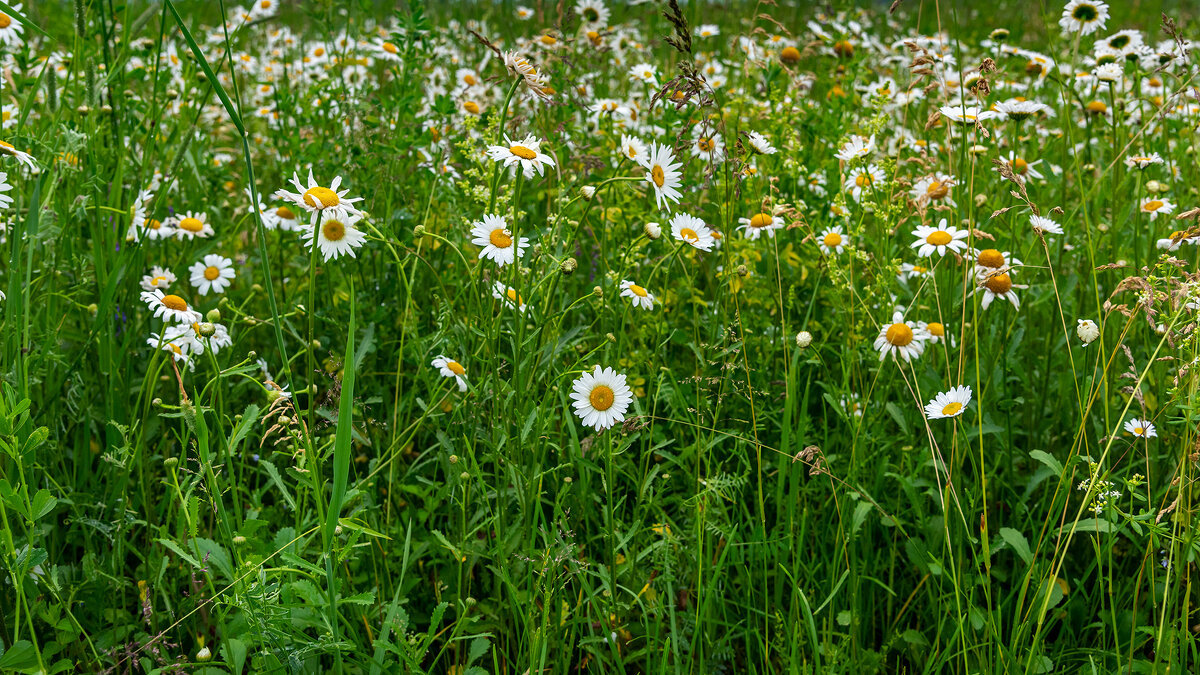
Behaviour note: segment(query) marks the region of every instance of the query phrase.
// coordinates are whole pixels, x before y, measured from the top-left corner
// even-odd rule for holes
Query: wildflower
[[[652,310],[655,300],[655,296],[647,291],[644,287],[627,280],[622,280],[620,283],[621,292],[620,296],[630,298],[632,304],[635,308],[639,307],[648,310]]]
[[[519,6],[515,8],[515,13],[518,19],[523,21],[531,19],[534,15],[533,10],[527,7],[523,6]]]
[[[886,175],[876,164],[870,164],[864,167],[857,167],[850,172],[845,181],[844,188],[849,191],[856,202],[860,202],[865,191],[875,190],[876,186],[886,180]]]
[[[977,106],[955,105],[949,105],[940,107],[939,112],[948,119],[961,125],[973,125],[979,122],[1002,117],[1001,113],[994,111],[981,111]]]
[[[154,316],[168,322],[188,324],[199,322],[202,318],[199,312],[191,309],[183,298],[172,294],[165,294],[158,289],[141,292],[140,297],[153,312]]]
[[[1093,74],[1098,81],[1103,82],[1112,83],[1121,81],[1123,76],[1123,69],[1120,63],[1107,63],[1097,67],[1094,71]]]
[[[451,359],[443,355],[439,355],[432,360],[431,364],[434,368],[438,368],[440,373],[443,377],[454,378],[458,386],[460,392],[466,392],[468,388],[466,370],[459,362]]]
[[[1042,163],[1041,159],[1030,162],[1020,157],[1016,156],[1015,152],[1010,152],[1008,157],[1000,157],[1001,162],[1015,175],[1026,179],[1030,178],[1040,180],[1045,176],[1034,167]]]
[[[1126,422],[1124,426],[1124,430],[1138,437],[1147,438],[1157,437],[1155,425],[1148,420],[1133,418]]]
[[[773,238],[774,236],[774,231],[783,228],[783,222],[766,213],[758,213],[749,218],[739,218],[739,229],[743,230],[746,238],[750,240],[756,240],[764,233]]]
[[[907,361],[920,356],[924,350],[925,343],[929,338],[929,334],[912,321],[904,321],[902,313],[898,311],[893,314],[891,322],[882,326],[874,343],[874,348],[880,352],[881,361],[891,354],[894,358],[898,356]]]
[[[631,160],[640,164],[647,159],[647,149],[645,144],[641,140],[634,136],[622,135],[620,149],[620,153],[623,158]]]
[[[1015,309],[1019,310],[1020,304],[1014,289],[1025,287],[1014,285],[1009,274],[1005,273],[993,273],[981,279],[979,285],[974,292],[981,292],[984,296],[980,306],[985,310],[997,298],[1009,301]]]
[[[491,215],[484,215],[483,220],[474,223],[471,231],[472,239],[472,244],[483,247],[478,256],[481,260],[486,257],[502,267],[515,262],[516,258],[523,256],[524,249],[528,247],[528,238],[522,237],[515,242],[503,216]]]
[[[1082,35],[1089,35],[1104,27],[1109,17],[1109,9],[1107,4],[1098,0],[1070,0],[1064,7],[1059,23],[1065,33],[1078,33]]]
[[[853,161],[855,159],[868,157],[875,151],[875,136],[866,137],[858,135],[851,135],[834,156],[840,160],[847,162]]]
[[[590,426],[599,431],[609,428],[625,419],[624,415],[633,399],[632,393],[626,382],[626,375],[618,373],[607,367],[603,369],[597,365],[591,373],[585,373],[573,383],[571,397],[576,414],[585,426]]]
[[[5,154],[16,158],[18,162],[31,169],[36,169],[36,160],[28,153],[18,150],[12,145],[4,141],[0,141],[0,154]],[[3,41],[2,37],[4,33],[4,29],[0,29],[0,42]],[[20,25],[15,23],[12,25]]]
[[[601,28],[606,27],[610,14],[609,10],[605,5],[603,0],[580,0],[574,9],[576,13],[581,19],[582,24],[586,27]]]
[[[951,207],[956,206],[955,202],[950,196],[950,189],[956,182],[954,176],[938,173],[934,173],[933,175],[922,177],[911,188],[910,195],[913,200],[919,203],[943,202]]]
[[[827,255],[834,255],[843,253],[846,244],[846,240],[841,226],[834,226],[826,229],[822,234],[818,245],[822,252]]]
[[[1063,234],[1063,228],[1057,223],[1049,218],[1040,216],[1035,214],[1030,214],[1030,223],[1035,232],[1042,234]]]
[[[802,331],[796,334],[795,340],[798,347],[805,349],[811,345],[814,339],[811,333],[807,331]]]
[[[650,240],[656,240],[660,238],[662,233],[661,226],[655,222],[647,222],[643,228],[644,233]]]
[[[165,290],[178,279],[169,269],[157,266],[153,266],[148,274],[141,279],[140,286],[145,291],[151,291],[155,289]]]
[[[1147,198],[1140,203],[1139,210],[1143,213],[1149,214],[1151,221],[1155,220],[1158,215],[1167,215],[1174,211],[1175,205],[1168,201],[1155,198]]]
[[[999,102],[994,105],[993,109],[1011,120],[1020,121],[1041,113],[1048,112],[1051,110],[1048,105],[1034,101],[1013,99],[1008,101]]]
[[[1127,157],[1124,161],[1125,165],[1130,168],[1144,169],[1152,165],[1158,164],[1162,164],[1164,160],[1159,153],[1155,152],[1145,156],[1133,156]]]
[[[222,294],[236,275],[232,261],[222,256],[215,254],[204,255],[203,261],[195,263],[189,268],[191,284],[196,287],[200,295],[207,295],[210,291]]]
[[[651,64],[643,62],[632,67],[628,70],[628,78],[634,82],[641,82],[651,87],[656,88],[658,87],[656,68]]]
[[[1079,319],[1077,322],[1077,335],[1085,347],[1095,341],[1100,336],[1100,330],[1096,323],[1087,319]]]
[[[703,24],[697,29],[696,36],[703,38],[714,37],[720,35],[720,30],[717,25],[709,24]]]
[[[1156,240],[1156,248],[1171,251],[1179,249],[1182,245],[1186,243],[1194,245],[1198,243],[1197,236],[1193,234],[1189,236],[1187,231],[1174,231],[1169,237]]]
[[[0,208],[8,208],[13,202],[13,198],[6,193],[12,189],[12,185],[8,183],[8,174],[4,172],[0,172]]]
[[[748,143],[755,152],[768,155],[775,154],[777,150],[764,135],[754,131],[748,133]]]
[[[918,248],[918,254],[921,258],[930,256],[936,251],[939,255],[944,256],[948,250],[958,253],[967,250],[967,244],[964,240],[969,236],[969,230],[959,230],[955,227],[947,225],[946,219],[942,219],[937,228],[921,225],[912,231],[912,235],[918,239],[911,244],[911,248]]]
[[[907,263],[901,263],[898,275],[898,280],[902,282],[907,282],[910,278],[917,277],[932,277],[932,270],[924,266]]]
[[[147,345],[155,349],[160,349],[169,353],[176,362],[189,363],[195,348],[193,333],[188,326],[177,327],[166,327],[159,333],[152,333],[146,341]]]
[[[311,214],[310,223],[315,224],[320,213],[333,211],[324,215],[340,220],[339,216],[359,216],[361,212],[353,205],[363,199],[358,197],[347,199],[348,190],[337,191],[343,178],[336,176],[328,188],[320,185],[316,182],[310,168],[307,183],[301,183],[298,174],[294,173],[292,183],[298,191],[294,193],[282,189],[275,191],[274,197],[294,204]]]
[[[671,221],[672,233],[675,239],[682,241],[696,248],[707,252],[711,251],[715,243],[713,232],[703,221],[691,215],[680,213],[673,217]]]
[[[675,158],[672,150],[668,145],[655,143],[651,144],[644,159],[639,162],[646,170],[646,179],[654,190],[657,207],[661,209],[665,200],[669,211],[670,201],[678,203],[682,196],[678,189],[682,184],[680,168],[682,164],[678,162],[672,162]]]
[[[540,151],[540,140],[531,134],[518,142],[514,142],[505,134],[504,139],[506,145],[489,146],[488,153],[493,160],[503,162],[506,167],[519,164],[522,168],[526,178],[532,178],[535,169],[539,175],[544,175],[544,166],[555,166],[555,161]]]
[[[503,53],[504,63],[511,75],[521,77],[526,87],[540,99],[549,100],[553,92],[550,88],[547,80],[525,57],[514,51]]]
[[[692,144],[691,149],[693,156],[706,162],[711,162],[720,161],[724,154],[724,142],[721,136],[710,133],[703,130],[698,125],[694,134],[694,140]]]
[[[516,308],[522,313],[526,311],[527,306],[525,301],[515,289],[499,282],[494,282],[492,294],[494,298],[501,300],[507,306]]]
[[[355,213],[345,212],[333,212],[323,217],[319,223],[320,235],[315,234],[316,225],[305,227],[302,232],[302,238],[310,251],[315,243],[320,251],[324,262],[335,260],[343,255],[356,256],[354,249],[361,247],[367,237],[354,226],[362,218]]]
[[[0,12],[0,43],[11,49],[18,49],[24,42],[23,32],[25,27],[18,21],[4,13]],[[22,7],[23,3],[17,2],[10,5],[13,11],[18,12],[22,12]]]
[[[968,386],[956,386],[945,392],[941,392],[924,407],[926,416],[929,420],[955,417],[961,415],[972,400],[972,389]]]
[[[189,211],[184,213],[182,217],[177,217],[171,221],[175,235],[180,239],[210,238],[216,233],[207,221],[207,214],[203,212],[193,212]]]

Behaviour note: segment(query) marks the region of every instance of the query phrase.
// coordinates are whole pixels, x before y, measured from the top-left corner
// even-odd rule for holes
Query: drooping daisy
[[[3,154],[15,157],[20,163],[28,168],[32,169],[36,168],[36,160],[29,154],[17,149],[12,145],[4,141],[0,141],[0,154]],[[0,30],[0,36],[4,32]]]
[[[646,169],[646,179],[654,189],[657,207],[661,209],[665,201],[669,211],[671,201],[678,203],[682,196],[678,188],[682,185],[680,168],[682,163],[672,161],[676,158],[670,146],[653,142],[645,154],[645,159],[639,163]]]
[[[1024,288],[1014,284],[1009,274],[1001,272],[984,276],[981,280],[975,291],[983,294],[981,308],[986,310],[994,300],[998,298],[1009,301],[1015,309],[1019,311],[1020,305],[1019,299],[1015,292],[1014,288]]]
[[[153,266],[148,274],[143,276],[140,283],[141,288],[145,291],[151,291],[155,289],[165,290],[171,286],[177,279],[176,275],[168,269],[157,266]]]
[[[171,222],[176,236],[180,239],[192,240],[198,238],[211,238],[215,233],[212,227],[207,223],[207,214],[203,212],[195,212],[187,211],[182,216],[174,218]]]
[[[954,387],[945,392],[941,392],[924,407],[926,416],[929,420],[956,417],[961,415],[972,400],[972,391],[970,387],[964,385]]]
[[[1158,164],[1162,164],[1164,160],[1159,153],[1155,152],[1148,155],[1142,156],[1131,156],[1126,158],[1124,162],[1127,167],[1132,168],[1144,169],[1152,165]]]
[[[180,326],[180,328],[190,331],[194,340],[192,350],[197,354],[203,354],[207,346],[214,354],[218,354],[221,349],[232,345],[232,340],[227,327],[221,324],[205,322],[206,323],[194,323],[189,326]]]
[[[521,77],[525,86],[541,100],[549,100],[554,92],[549,86],[546,77],[537,70],[527,58],[515,51],[503,52],[504,62],[511,75]]]
[[[1040,159],[1030,162],[1016,155],[1015,152],[1010,152],[1008,157],[1000,157],[1000,159],[1015,175],[1027,180],[1032,179],[1040,180],[1045,177],[1035,167],[1044,161]]]
[[[1030,214],[1030,223],[1035,232],[1042,234],[1064,234],[1062,226],[1049,218],[1034,214]]]
[[[191,284],[196,287],[200,295],[205,296],[211,291],[215,293],[223,293],[236,276],[232,260],[216,254],[209,254],[203,257],[203,261],[195,263],[189,268]]]
[[[843,187],[851,193],[856,202],[860,202],[865,192],[874,190],[886,180],[886,175],[881,168],[874,164],[870,164],[864,167],[856,167],[848,173]]]
[[[626,412],[633,399],[632,392],[626,383],[626,376],[606,367],[602,369],[597,365],[591,373],[585,373],[573,383],[571,397],[576,414],[585,426],[590,426],[597,431],[609,428],[618,422],[624,421]]]
[[[901,312],[897,311],[893,314],[891,322],[881,326],[879,333],[874,343],[874,348],[880,352],[880,361],[884,360],[891,353],[894,358],[899,357],[907,361],[920,356],[924,352],[925,343],[928,339],[928,334],[913,321],[905,321]]]
[[[1065,33],[1078,33],[1082,35],[1089,35],[1104,27],[1109,17],[1109,9],[1107,4],[1099,0],[1070,0],[1063,9],[1059,24]]]
[[[290,202],[311,214],[310,223],[315,223],[320,212],[335,211],[341,214],[359,215],[359,210],[353,205],[363,199],[359,197],[350,198],[346,196],[350,190],[337,191],[343,178],[339,175],[335,177],[328,188],[317,183],[310,168],[307,183],[302,183],[295,172],[291,183],[298,191],[294,193],[281,189],[274,193],[275,198]]]
[[[919,321],[918,326],[926,331],[929,336],[929,343],[935,344],[947,339],[944,325],[939,322],[929,322]],[[953,341],[951,338],[951,344],[953,347]]]
[[[1157,436],[1156,429],[1153,423],[1148,420],[1133,418],[1125,423],[1124,428],[1126,431],[1136,436],[1144,438],[1151,438]]]
[[[439,369],[439,373],[444,377],[451,377],[455,379],[460,392],[466,392],[468,388],[466,370],[459,362],[451,359],[443,355],[439,355],[430,362],[432,366]]]
[[[648,310],[652,310],[655,300],[655,296],[647,291],[644,287],[627,280],[620,281],[621,297],[628,297],[635,308],[639,307]]]
[[[842,161],[849,162],[856,159],[869,157],[874,152],[875,146],[875,136],[866,137],[859,135],[851,135],[845,144],[844,143],[834,157]]]
[[[555,166],[555,160],[540,151],[540,145],[541,141],[531,134],[515,143],[506,134],[504,137],[505,145],[488,146],[488,155],[495,161],[502,162],[506,167],[520,165],[526,178],[532,178],[535,169],[539,176],[544,174],[545,166]]]
[[[526,311],[527,307],[525,299],[515,289],[500,282],[494,282],[492,293],[493,297],[500,300],[507,306],[518,309],[522,313]]]
[[[1175,207],[1171,202],[1154,198],[1147,198],[1140,203],[1139,209],[1141,212],[1149,215],[1151,221],[1155,220],[1159,215],[1164,215],[1171,214]]]
[[[979,122],[1000,118],[1002,114],[993,110],[982,111],[976,106],[968,106],[962,104],[960,105],[953,105],[943,106],[938,110],[942,115],[951,121],[964,126],[972,126]]]
[[[923,225],[917,227],[911,234],[917,239],[911,244],[911,248],[917,248],[919,257],[929,257],[936,251],[939,256],[945,256],[947,249],[960,254],[968,248],[965,239],[970,235],[969,230],[960,230],[953,226],[948,226],[946,219],[942,219],[936,228]]]
[[[647,158],[647,149],[645,143],[636,137],[622,134],[620,150],[619,152],[623,159],[628,159],[640,164]]]
[[[777,150],[765,136],[755,131],[748,132],[748,142],[753,151],[765,155],[775,154]]]
[[[305,227],[302,231],[302,238],[310,251],[315,242],[325,262],[338,258],[343,255],[356,256],[354,249],[361,247],[365,243],[366,235],[354,226],[362,219],[356,213],[332,211],[323,215],[319,224],[320,235],[315,235],[316,225]]]
[[[767,213],[759,213],[747,218],[739,218],[739,224],[738,229],[743,231],[746,238],[750,240],[757,240],[764,233],[773,239],[775,231],[781,229],[784,225],[783,220]]]
[[[685,213],[679,213],[674,216],[670,222],[673,237],[703,251],[710,252],[715,244],[715,238],[711,229],[700,219]]]
[[[828,255],[835,255],[840,254],[844,251],[847,241],[841,226],[834,226],[826,229],[821,235],[819,242],[819,247],[824,254]]]
[[[176,295],[170,294],[165,294],[158,289],[143,291],[140,296],[157,317],[171,323],[179,323],[190,324],[201,321],[201,315],[198,311],[192,310],[184,299]]]
[[[488,258],[501,267],[511,264],[519,257],[523,257],[524,249],[528,247],[528,239],[522,236],[515,242],[512,233],[507,227],[506,219],[502,216],[494,215],[484,215],[482,221],[474,222],[471,232],[473,245],[484,247],[477,256],[481,259]]]
[[[165,326],[161,332],[151,334],[145,343],[150,347],[168,352],[176,362],[190,364],[191,355],[196,351],[194,333],[189,326]]]
[[[264,227],[269,230],[296,231],[300,230],[302,226],[295,211],[287,206],[282,206],[275,208],[266,208],[265,205],[260,205],[263,223]]]

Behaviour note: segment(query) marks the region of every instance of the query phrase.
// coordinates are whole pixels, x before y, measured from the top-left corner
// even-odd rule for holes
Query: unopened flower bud
[[[593,289],[593,294],[597,297],[602,297],[603,295],[603,289],[599,286],[595,286]]]
[[[744,265],[739,265],[736,269],[736,273],[741,277],[746,277],[749,272],[748,268]]]
[[[649,222],[644,225],[644,232],[647,237],[652,240],[656,240],[660,238],[662,233],[661,226],[657,223],[653,222]]]
[[[813,341],[813,337],[811,333],[807,331],[802,331],[797,334],[795,339],[798,346],[803,349],[809,347]]]
[[[1085,346],[1093,342],[1098,338],[1100,333],[1099,328],[1093,321],[1086,319],[1079,319],[1077,325],[1077,334],[1079,338]]]
[[[585,200],[591,200],[594,196],[596,192],[596,188],[593,186],[583,186],[580,191]]]
[[[206,321],[213,323],[219,323],[221,320],[221,313],[219,309],[214,308],[210,310],[206,313]]]
[[[169,457],[164,460],[164,466],[168,469],[174,469],[178,465],[179,461],[177,457]]]
[[[196,660],[199,662],[206,662],[212,659],[212,654],[210,649],[206,646],[200,648],[196,655]]]
[[[568,275],[574,273],[577,268],[577,262],[575,258],[571,257],[563,261],[560,265],[560,270],[563,274]]]
[[[204,337],[212,337],[216,332],[216,328],[214,324],[210,322],[204,322],[199,324],[198,329],[199,334]]]

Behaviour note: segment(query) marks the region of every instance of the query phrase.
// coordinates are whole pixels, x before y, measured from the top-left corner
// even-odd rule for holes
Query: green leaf
[[[1076,534],[1083,533],[1107,533],[1113,531],[1114,525],[1109,521],[1101,519],[1091,518],[1080,520],[1072,525],[1070,522],[1062,526],[1059,531],[1060,535],[1071,531],[1073,526]]]
[[[1023,534],[1016,530],[1011,528],[1000,528],[999,533],[1002,538],[1026,564],[1030,564],[1033,558],[1028,542]]]
[[[295,511],[297,507],[295,502],[287,488],[276,466],[270,461],[263,459],[259,463],[267,472],[272,481],[279,489],[291,510]]]
[[[375,600],[375,591],[370,591],[339,599],[341,603],[355,604],[369,606],[374,604]]]
[[[1034,459],[1040,462],[1055,472],[1056,475],[1061,477],[1063,470],[1062,464],[1055,458],[1047,452],[1040,450],[1033,450],[1028,454]]]
[[[363,524],[344,518],[338,521],[342,527],[363,533],[373,537],[384,539],[390,541],[391,538]]]
[[[14,644],[0,656],[0,672],[27,671],[38,668],[39,664],[37,654],[31,642],[23,639]]]
[[[490,639],[486,636],[481,636],[474,639],[471,643],[468,654],[467,665],[470,666],[487,652],[490,647]]]
[[[192,556],[175,543],[166,539],[160,538],[155,540],[160,544],[170,550],[197,569],[202,568],[202,565]]]
[[[53,37],[31,21],[21,13],[5,2],[0,1],[0,11],[9,16],[16,19],[21,24],[54,41]]]
[[[900,428],[901,432],[907,436],[910,432],[909,424],[904,417],[899,407],[894,402],[888,402],[884,407]]]

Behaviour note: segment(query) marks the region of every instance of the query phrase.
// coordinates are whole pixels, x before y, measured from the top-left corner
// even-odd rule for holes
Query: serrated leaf
[[[485,636],[481,636],[474,639],[471,643],[468,654],[467,665],[470,666],[487,652],[490,647],[490,640]]]
[[[184,550],[174,542],[167,539],[160,538],[155,540],[198,570],[203,566],[195,558]]]
[[[370,591],[339,599],[341,603],[355,604],[362,605],[373,605],[375,601],[375,591]]]
[[[263,459],[259,463],[267,472],[272,481],[281,492],[285,501],[291,510],[295,511],[297,507],[280,474],[276,466],[270,461]]]

